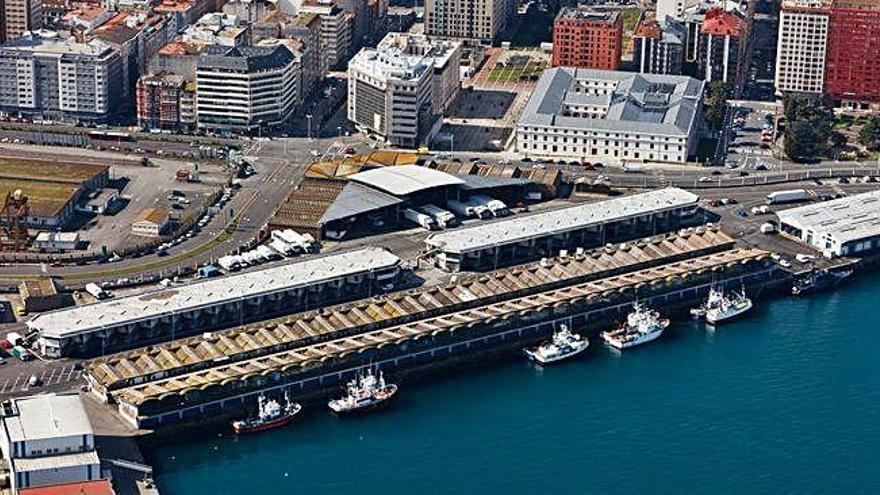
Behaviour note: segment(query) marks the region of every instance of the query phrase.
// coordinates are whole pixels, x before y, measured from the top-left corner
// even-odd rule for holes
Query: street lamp
[[[310,114],[306,114],[307,122],[307,132],[308,140],[310,141],[312,140],[311,133],[311,127],[312,115]]]
[[[338,136],[340,139],[341,137],[342,132],[341,130],[341,126],[337,126]]]

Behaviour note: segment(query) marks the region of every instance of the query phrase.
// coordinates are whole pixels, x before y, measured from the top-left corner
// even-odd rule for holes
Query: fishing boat
[[[301,405],[297,403],[291,403],[286,391],[284,397],[285,401],[284,405],[280,404],[276,399],[267,399],[262,393],[258,399],[258,410],[256,415],[252,417],[232,422],[233,431],[237,434],[253,433],[277,428],[288,425],[302,409]]]
[[[382,371],[375,375],[370,368],[364,375],[360,373],[346,385],[346,395],[341,398],[329,401],[328,406],[334,413],[341,414],[372,409],[386,402],[397,392],[398,388],[396,384],[386,383]]]
[[[722,291],[718,289],[713,285],[710,289],[707,299],[703,304],[690,310],[690,313],[694,318],[701,319],[705,317],[708,310],[719,306],[724,296]]]
[[[602,337],[608,344],[617,349],[625,349],[652,341],[660,337],[669,324],[669,320],[661,317],[657,311],[649,308],[645,305],[636,302],[633,307],[633,311],[628,314],[625,322],[615,330],[603,332]]]
[[[571,332],[567,326],[563,324],[558,330],[553,333],[551,339],[533,348],[525,348],[523,351],[529,359],[540,364],[548,364],[560,361],[578,355],[589,347],[589,340],[576,333]]]
[[[705,316],[707,323],[714,325],[731,320],[740,316],[750,310],[753,306],[751,299],[747,297],[744,288],[739,292],[725,293],[721,293],[720,301],[713,307],[707,310]]]
[[[813,269],[804,276],[795,279],[791,291],[792,295],[799,296],[821,291],[833,287],[837,285],[854,273],[852,269],[836,270],[825,269],[817,270]]]

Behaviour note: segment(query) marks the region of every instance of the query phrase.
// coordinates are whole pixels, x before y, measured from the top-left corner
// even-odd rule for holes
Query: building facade
[[[524,109],[516,127],[517,151],[526,156],[539,158],[623,163],[648,161],[655,162],[684,163],[694,154],[702,129],[702,105],[705,83],[690,77],[567,68],[555,68],[547,71],[541,76]]]
[[[615,70],[619,69],[622,49],[622,16],[617,12],[604,12],[592,10],[586,7],[572,8],[567,7],[562,9],[555,19],[553,26],[553,43],[552,66],[559,66]]]
[[[339,66],[347,61],[351,52],[353,28],[353,15],[345,11],[330,1],[324,0],[304,2],[301,8],[301,13],[318,15],[320,19],[320,37],[319,42],[320,56],[325,69]]]
[[[685,0],[657,0],[656,5],[656,19],[661,21],[668,17],[680,22],[684,20],[685,8]]]
[[[138,125],[144,129],[164,129],[188,132],[193,130],[195,122],[195,115],[185,107],[195,99],[194,85],[183,76],[174,74],[155,74],[141,77],[137,82],[136,93],[136,98]]]
[[[489,44],[510,28],[515,12],[515,2],[511,0],[425,0],[425,31],[427,35],[462,39]]]
[[[348,119],[356,124],[359,129],[390,144],[405,147],[417,147],[424,141],[433,124],[432,89],[433,59],[424,56],[408,55],[397,49],[379,50],[365,47],[348,64]]]
[[[38,30],[43,26],[42,2],[39,0],[3,0],[0,4],[0,43],[14,40],[19,38],[26,32]]]
[[[265,126],[279,125],[289,118],[295,107],[298,81],[297,73],[300,69],[292,52],[283,43],[272,47],[257,46],[251,47],[209,47],[199,58],[196,74],[196,108],[198,127],[223,132],[254,132]]]
[[[81,43],[68,38],[63,40],[56,33],[43,32],[39,34],[29,34],[0,47],[0,109],[9,113],[44,117],[55,120],[104,121],[120,110],[120,90],[125,84],[122,73],[122,62],[119,52],[100,40]]]
[[[852,106],[860,106],[880,103],[880,2],[873,0],[836,0],[831,8],[826,63],[825,91],[833,99]]]
[[[686,34],[686,30],[683,24],[669,17],[659,20],[644,14],[633,35],[634,51],[634,63],[640,73],[677,75],[682,73]]]
[[[775,83],[777,93],[794,93],[821,96],[824,90],[825,68],[828,32],[829,28],[829,2],[825,0],[784,0],[779,18]]]
[[[449,108],[458,94],[461,86],[461,77],[460,72],[462,45],[459,41],[445,40],[433,40],[423,35],[392,32],[386,35],[377,46],[377,51],[398,50],[409,55],[430,57],[433,61],[433,72],[431,77],[432,93],[432,111],[436,114],[442,114]]]

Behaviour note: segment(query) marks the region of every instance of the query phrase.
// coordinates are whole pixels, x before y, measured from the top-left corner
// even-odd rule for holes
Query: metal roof
[[[777,212],[780,222],[787,224],[802,230],[810,230],[816,238],[828,237],[840,244],[859,240],[870,237],[880,236],[880,190],[824,202],[788,209]]]
[[[627,196],[519,217],[491,223],[483,223],[476,226],[433,234],[426,239],[427,244],[447,252],[463,252],[484,249],[492,246],[510,244],[584,228],[590,226],[610,223],[650,213],[696,205],[699,197],[692,193],[682,189],[672,187]]]
[[[349,182],[319,220],[318,224],[325,224],[337,220],[348,218],[402,203],[401,199],[391,195],[354,182]]]
[[[641,133],[679,137],[687,137],[700,115],[697,109],[702,97],[705,85],[702,81],[686,76],[643,74],[615,71],[558,67],[545,71],[538,81],[517,124],[519,126],[553,126],[562,128]],[[605,115],[601,118],[566,116],[565,108],[579,105],[605,107]],[[603,85],[613,84],[613,90],[606,94],[598,94],[580,89],[595,83]]]
[[[100,464],[100,459],[95,451],[61,454],[58,455],[27,458],[16,458],[12,460],[14,471],[21,472],[40,471],[54,469],[60,469],[80,466]]]
[[[416,165],[403,165],[405,166],[382,167],[351,175],[349,179],[397,196],[403,196],[424,190],[439,187],[465,184],[462,179],[430,168]]]
[[[49,394],[20,398],[14,400],[19,415],[9,416],[2,419],[9,440],[13,442],[41,440],[84,435],[93,435],[93,430],[79,395],[75,394],[58,395],[54,394]]]
[[[399,258],[383,248],[366,247],[361,249],[313,258],[269,268],[166,289],[155,290],[143,294],[45,313],[34,318],[27,323],[30,328],[38,330],[42,337],[63,338],[112,326],[157,318],[198,308],[215,306],[239,299],[271,294],[364,272],[392,267],[400,263]]]
[[[497,177],[474,175],[459,176],[464,182],[461,189],[470,190],[475,190],[490,189],[499,187],[516,186],[522,186],[528,184],[528,180],[517,178]]]

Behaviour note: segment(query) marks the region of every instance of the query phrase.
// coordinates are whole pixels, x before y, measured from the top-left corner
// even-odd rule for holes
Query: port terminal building
[[[116,405],[122,418],[134,426],[150,428],[236,413],[253,406],[261,393],[272,395],[287,391],[295,398],[325,392],[339,386],[364,367],[373,365],[392,372],[510,346],[518,348],[525,342],[545,338],[559,321],[571,321],[573,325],[602,325],[628,312],[636,298],[653,305],[679,305],[705,295],[712,284],[759,284],[779,278],[778,267],[766,251],[736,247],[732,238],[717,229],[699,227],[575,253],[487,273],[462,276],[447,284],[422,287],[298,314],[287,318],[222,331],[94,359],[85,365],[85,376],[94,395]]]
[[[553,256],[566,248],[601,246],[611,241],[648,235],[671,230],[699,221],[697,213],[699,196],[683,189],[665,188],[658,190],[524,216],[517,216],[506,220],[433,234],[426,239],[427,251],[433,252],[437,265],[444,270],[453,271],[492,269],[519,261]]]
[[[323,256],[313,257],[306,260],[181,286],[157,290],[138,295],[60,310],[39,315],[28,322],[29,329],[39,332],[39,348],[44,355],[51,357],[76,356],[93,356],[167,340],[305,310],[330,303],[365,297],[393,288],[400,272],[401,259],[383,248],[364,248]]]
[[[787,209],[777,212],[780,224],[780,230],[783,234],[809,245],[823,253],[825,257],[858,256],[876,253],[880,248],[880,191],[873,191],[834,200]]]

